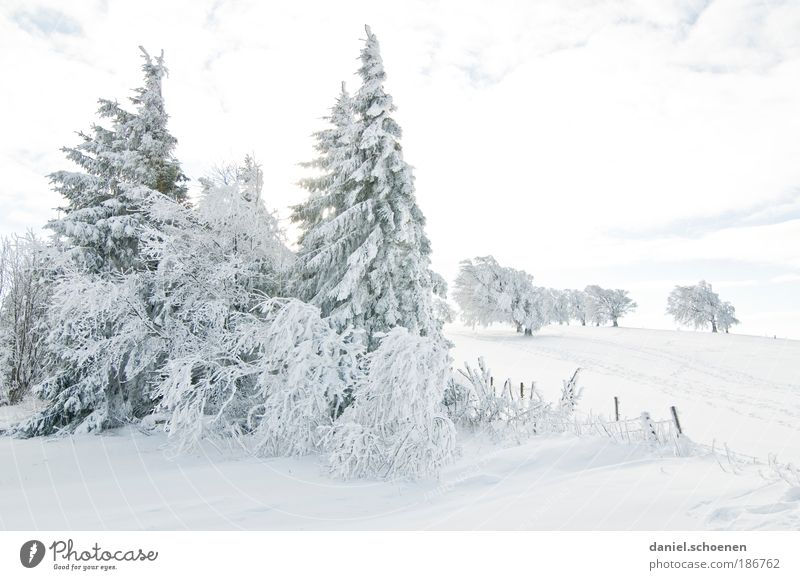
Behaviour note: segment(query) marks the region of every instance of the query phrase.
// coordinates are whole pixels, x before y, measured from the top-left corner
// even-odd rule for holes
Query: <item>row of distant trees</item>
[[[574,321],[581,324],[598,326],[610,323],[615,327],[619,325],[619,320],[636,309],[637,305],[629,296],[627,290],[603,288],[597,285],[588,285],[584,290],[570,289],[558,289],[536,286],[532,275],[524,271],[500,265],[493,256],[484,256],[461,262],[454,289],[453,296],[460,309],[463,321],[468,324],[486,326],[493,323],[509,323],[515,325],[517,331],[529,335],[548,324],[569,324]],[[710,327],[713,332],[728,332],[731,327],[739,322],[735,315],[735,309],[731,303],[722,301],[707,282],[701,280],[696,286],[676,286],[669,295],[667,311],[677,323],[692,326],[698,329]]]
[[[624,289],[606,289],[596,285],[589,285],[584,290],[570,289],[558,289],[535,286],[533,276],[524,271],[502,266],[491,255],[461,262],[459,272],[455,282],[453,297],[459,306],[463,320],[470,325],[478,324],[484,326],[494,323],[510,323],[516,326],[517,331],[529,335],[548,324],[568,324],[573,321],[597,326],[611,322],[616,327],[620,319],[636,309],[637,305]]]

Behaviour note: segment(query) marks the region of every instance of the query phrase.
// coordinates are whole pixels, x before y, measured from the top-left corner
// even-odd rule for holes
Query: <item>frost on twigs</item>
[[[536,384],[514,383],[509,379],[500,384],[494,381],[491,371],[481,356],[476,369],[465,363],[464,369],[458,369],[459,379],[451,382],[445,394],[445,403],[449,415],[456,423],[472,430],[484,431],[500,438],[563,432],[571,428],[574,415],[582,390],[578,385],[578,368],[569,380],[564,381],[560,398],[556,405],[545,401]]]
[[[451,360],[445,345],[431,338],[419,336],[398,326],[383,337],[378,348],[366,356],[366,372],[353,390],[354,401],[326,434],[324,439],[330,472],[340,478],[415,478],[434,475],[453,458],[455,451],[455,427],[442,408],[443,393],[449,377]]]
[[[169,363],[160,389],[163,407],[169,414],[167,430],[179,450],[194,449],[201,439],[233,436],[251,452],[258,455],[279,456],[307,454],[319,450],[320,428],[330,426],[350,396],[349,390],[358,371],[358,356],[362,347],[351,333],[337,334],[326,320],[320,319],[318,309],[293,299],[269,299],[260,304],[255,312],[239,314],[230,331],[217,337],[216,349],[190,353]]]

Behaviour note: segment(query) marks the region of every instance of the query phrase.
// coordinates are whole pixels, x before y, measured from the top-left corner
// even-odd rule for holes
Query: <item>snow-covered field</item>
[[[777,454],[780,461],[800,463],[800,342],[731,335],[607,328],[547,327],[534,337],[523,337],[503,328],[474,331],[453,325],[449,330],[457,366],[483,355],[497,380],[534,381],[551,398],[576,366],[582,367],[581,383],[585,389],[581,412],[611,413],[613,395],[620,396],[623,415],[634,417],[646,409],[656,418],[667,418],[669,405],[677,405],[686,434],[697,443],[726,442],[732,450],[760,460],[731,462],[701,446],[688,458],[638,445],[614,443],[604,437],[567,435],[532,438],[521,445],[497,444],[482,436],[464,436],[462,457],[437,480],[411,483],[340,482],[325,476],[316,458],[257,459],[207,446],[198,454],[171,459],[162,434],[147,435],[132,427],[99,436],[28,440],[0,439],[0,527],[7,529],[694,529],[800,529],[800,480],[793,485],[777,479],[766,464],[767,454]],[[0,409],[0,426],[31,411],[29,407]]]
[[[586,389],[579,409],[609,416],[613,413],[613,396],[619,396],[622,416],[637,417],[646,409],[655,418],[668,418],[670,405],[676,405],[685,431],[695,441],[710,444],[715,440],[739,452],[762,458],[773,452],[780,459],[800,465],[800,341],[704,332],[652,330],[608,327],[548,326],[533,337],[525,337],[503,328],[473,330],[451,325],[448,335],[456,344],[453,354],[458,367],[466,360],[474,365],[478,356],[483,355],[497,382],[511,377],[513,383],[536,381],[539,388],[553,399],[562,382],[578,367],[582,368],[580,384]]]

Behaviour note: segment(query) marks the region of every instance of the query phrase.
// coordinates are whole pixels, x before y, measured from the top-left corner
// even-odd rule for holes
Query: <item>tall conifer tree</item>
[[[377,347],[377,335],[399,325],[421,335],[438,335],[441,325],[434,313],[432,292],[444,290],[441,278],[430,270],[430,243],[424,231],[425,219],[416,202],[412,169],[405,161],[400,143],[401,129],[391,115],[395,110],[392,98],[383,87],[386,78],[377,37],[366,27],[367,39],[361,53],[359,74],[362,84],[352,100],[353,123],[334,123],[334,133],[317,135],[323,168],[330,170],[322,180],[303,183],[312,194],[308,203],[295,209],[295,219],[303,228],[298,263],[302,271],[307,297],[341,328],[351,325],[366,330],[369,348]],[[328,147],[328,135],[337,135],[337,147]],[[323,164],[334,157],[337,161],[329,167]],[[320,220],[319,206],[325,207]],[[335,203],[321,202],[326,197]],[[346,101],[340,97],[337,107]]]
[[[152,409],[152,378],[163,358],[157,329],[160,305],[153,298],[151,284],[143,274],[157,266],[140,255],[140,239],[145,228],[153,225],[149,205],[154,194],[163,195],[181,204],[187,200],[186,179],[173,153],[177,141],[168,131],[162,91],[162,82],[167,73],[162,54],[154,59],[142,47],[144,84],[133,92],[133,113],[121,107],[116,101],[100,100],[98,115],[107,125],[94,124],[89,133],[79,133],[82,140],[78,146],[64,149],[65,155],[79,167],[80,171],[60,171],[49,175],[55,190],[67,198],[62,216],[48,224],[66,258],[59,266],[54,290],[48,348],[54,353],[53,374],[39,386],[40,394],[49,401],[49,406],[20,427],[21,435],[47,434],[62,428],[94,430],[117,425],[132,417],[140,416]]]

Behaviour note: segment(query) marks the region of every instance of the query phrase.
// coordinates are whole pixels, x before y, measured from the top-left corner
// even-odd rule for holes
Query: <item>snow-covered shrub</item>
[[[328,320],[322,319],[317,308],[296,300],[281,301],[271,300],[260,307],[270,320],[268,327],[253,320],[253,337],[240,340],[240,348],[257,347],[259,372],[256,383],[255,404],[249,411],[247,425],[251,429],[254,449],[258,454],[275,455],[290,455],[303,454],[318,450],[323,428],[331,428],[334,420],[344,411],[352,395],[351,390],[359,376],[359,360],[362,348],[360,340],[354,340],[351,331],[339,335]]]
[[[513,437],[519,438],[531,435],[553,432],[562,432],[570,426],[582,390],[577,383],[578,371],[568,380],[564,380],[561,394],[557,403],[546,402],[534,382],[527,386],[523,384],[514,384],[508,379],[499,387],[494,384],[491,372],[481,356],[476,369],[465,363],[465,369],[459,369],[460,380],[449,386],[446,395],[446,407],[452,419],[466,428],[482,430],[500,438]]]
[[[477,368],[473,368],[465,362],[465,368],[457,370],[465,380],[465,388],[462,396],[465,400],[461,401],[461,407],[466,410],[461,412],[460,421],[475,425],[480,424],[490,425],[495,422],[505,422],[515,419],[521,412],[519,405],[513,400],[508,380],[498,393],[495,389],[490,369],[486,365],[484,358],[479,356]]]
[[[451,361],[446,344],[431,338],[419,336],[401,327],[396,327],[382,338],[378,348],[366,356],[366,372],[356,385],[353,394],[354,400],[327,433],[324,440],[331,473],[342,478],[413,478],[436,475],[442,466],[451,460],[455,452],[455,427],[442,408],[443,393],[449,378]]]
[[[574,413],[577,407],[578,402],[582,394],[583,388],[578,386],[578,374],[581,369],[577,368],[570,379],[563,381],[562,390],[558,406],[559,413],[565,418],[571,417]]]
[[[179,450],[190,450],[206,437],[234,436],[253,453],[267,456],[304,454],[317,450],[323,427],[330,427],[350,396],[349,390],[356,380],[362,345],[349,333],[342,335],[335,332],[328,321],[321,319],[317,308],[293,299],[269,299],[259,305],[256,312],[239,314],[231,318],[229,327],[215,338],[214,344],[192,349],[168,362],[160,388],[161,407],[167,414],[167,431]]]

